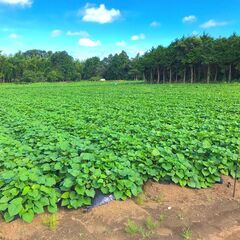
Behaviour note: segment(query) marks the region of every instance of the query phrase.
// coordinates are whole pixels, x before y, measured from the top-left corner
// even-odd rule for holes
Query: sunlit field
[[[235,163],[238,157],[240,125],[240,84],[192,85],[188,84],[162,85],[151,85],[140,82],[116,82],[98,83],[85,82],[81,83],[70,83],[15,85],[11,84],[0,85],[0,210],[6,221],[11,221],[17,214],[26,221],[31,222],[35,215],[47,211],[54,214],[60,205],[69,208],[76,208],[91,205],[91,201],[98,189],[105,194],[113,193],[116,199],[124,200],[132,196],[137,196],[142,190],[143,185],[149,178],[158,181],[168,181],[192,188],[206,188],[219,181],[222,174],[235,176]]]

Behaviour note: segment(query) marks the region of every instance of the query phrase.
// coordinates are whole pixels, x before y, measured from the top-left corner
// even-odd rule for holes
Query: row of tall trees
[[[208,82],[206,83],[221,81],[226,81],[230,82],[240,78],[240,37],[234,34],[228,38],[219,38],[215,39],[205,34],[201,36],[184,37],[173,42],[167,47],[159,46],[150,50],[141,57],[137,56],[135,60],[136,67],[135,68],[136,76],[144,78],[148,82],[152,83],[179,82],[188,82],[192,83],[197,82]]]
[[[208,35],[183,37],[172,42],[168,47],[160,46],[153,48],[140,57],[139,53],[135,58],[130,59],[126,52],[122,51],[121,53],[109,56],[101,60],[97,57],[93,57],[81,62],[73,58],[64,51],[55,53],[38,50],[32,50],[25,52],[20,52],[14,55],[7,56],[0,53],[0,82],[37,82],[48,81],[50,82],[63,81],[96,80],[102,78],[109,80],[117,80],[121,79],[130,80],[134,80],[143,79],[150,83],[166,83],[181,82],[186,83],[203,82],[234,81],[240,79],[240,36],[234,34],[228,38],[222,37],[215,39]]]

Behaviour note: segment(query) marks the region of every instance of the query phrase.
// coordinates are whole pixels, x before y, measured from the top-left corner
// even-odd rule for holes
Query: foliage
[[[84,82],[82,83],[37,84],[19,85],[7,84],[0,87],[0,211],[6,221],[11,221],[18,215],[27,222],[31,222],[35,215],[47,211],[53,214],[57,212],[58,206],[63,206],[70,209],[90,205],[96,191],[101,190],[104,194],[113,193],[116,199],[125,200],[133,196],[138,196],[142,191],[143,184],[149,179],[157,181],[164,180],[171,181],[182,186],[187,186],[193,188],[206,188],[219,181],[222,174],[235,176],[235,165],[238,155],[240,120],[240,84],[200,85],[153,85],[130,82],[101,84],[97,82]]]
[[[140,228],[134,221],[129,219],[127,224],[125,228],[125,232],[131,235],[135,235],[139,233],[140,232]]]
[[[118,54],[110,55],[101,59],[98,57],[92,57],[81,62],[73,58],[66,51],[56,52],[48,52],[40,50],[32,50],[25,52],[20,52],[12,56],[5,56],[0,54],[0,82],[43,82],[45,79],[50,82],[61,81],[77,81],[82,79],[91,80],[96,76],[109,80],[136,80],[140,79],[145,80],[149,83],[161,83],[188,82],[192,83],[197,82],[206,83],[215,82],[236,81],[240,79],[240,36],[233,34],[228,37],[224,37],[214,38],[206,34],[201,35],[184,37],[173,41],[166,47],[160,45],[147,51],[142,56],[138,53],[135,57],[131,59],[124,50]]]
[[[156,221],[150,216],[148,216],[145,222],[145,227],[146,225],[147,230],[152,231],[156,229],[159,225],[160,224]]]
[[[191,232],[190,228],[184,227],[186,228],[183,228],[181,235],[182,239],[187,240],[191,240],[192,238],[192,230]]]
[[[57,229],[58,223],[57,215],[55,214],[51,214],[50,216],[44,215],[46,216],[42,216],[42,224],[48,227],[51,231],[55,231]]]
[[[143,193],[141,193],[134,198],[135,203],[139,205],[143,205],[146,199],[145,194]]]
[[[99,76],[94,76],[90,78],[90,81],[100,81],[101,79],[101,77]]]

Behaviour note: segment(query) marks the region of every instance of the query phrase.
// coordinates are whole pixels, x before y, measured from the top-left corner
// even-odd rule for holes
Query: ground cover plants
[[[171,181],[182,186],[187,186],[193,188],[206,188],[219,181],[222,174],[235,176],[235,166],[238,156],[240,125],[240,84],[200,85],[150,85],[139,82],[121,83],[86,83],[55,84],[0,85],[0,213],[6,221],[10,221],[19,216],[27,222],[31,222],[35,215],[47,211],[51,213],[57,212],[58,207],[77,208],[89,205],[97,190],[107,193],[113,193],[116,199],[124,200],[141,193],[143,184],[149,179],[157,181]]]

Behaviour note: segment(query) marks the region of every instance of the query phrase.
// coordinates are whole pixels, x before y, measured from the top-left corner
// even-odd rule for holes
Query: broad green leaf
[[[8,206],[8,210],[9,216],[13,217],[18,214],[19,214],[23,207],[22,204],[23,199],[21,198],[17,198],[13,200],[12,200]]]
[[[153,148],[152,155],[155,157],[160,156],[160,154],[159,150],[155,148],[154,150]]]
[[[30,223],[33,221],[34,215],[33,211],[31,210],[29,210],[29,211],[22,214],[22,218],[25,222]]]

